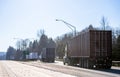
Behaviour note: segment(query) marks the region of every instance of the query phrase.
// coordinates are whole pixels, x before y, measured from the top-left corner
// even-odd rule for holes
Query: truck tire
[[[67,63],[63,62],[64,65]]]

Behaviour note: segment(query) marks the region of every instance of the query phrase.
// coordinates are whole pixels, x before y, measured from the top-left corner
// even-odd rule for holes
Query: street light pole
[[[76,36],[76,27],[70,24],[65,21],[60,19],[56,19],[56,21],[61,21],[67,25],[72,31],[74,31],[74,35]],[[74,29],[74,30],[73,30],[73,29]]]

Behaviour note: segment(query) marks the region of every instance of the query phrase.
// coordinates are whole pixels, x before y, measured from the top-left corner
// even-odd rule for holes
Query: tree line
[[[32,52],[37,52],[38,53],[38,57],[39,56],[42,50],[42,48],[55,48],[56,47],[56,43],[55,42],[52,38],[48,38],[47,35],[46,35],[41,31],[43,30],[38,31],[41,32],[37,34],[39,34],[39,38],[41,39],[37,40],[34,40],[33,42],[28,39],[21,40],[17,41],[16,45],[17,47],[17,49],[14,48],[10,46],[9,47],[7,50],[6,57],[7,60],[25,60],[26,59],[26,55],[30,55],[28,54]]]
[[[54,40],[52,38],[48,38],[46,34],[45,36],[44,30],[39,30],[41,31],[38,31],[37,35],[38,35],[40,39],[39,40],[29,41],[29,39],[21,40],[22,41],[17,41],[16,45],[17,47],[17,49],[14,48],[10,46],[7,50],[6,59],[13,59],[17,60],[24,59],[25,57],[24,53],[25,54],[29,54],[31,52],[38,52],[38,55],[40,55],[42,48],[46,47],[50,47],[52,46],[56,47],[56,57],[60,58],[62,59],[64,55],[65,49],[64,51],[65,47],[65,46],[67,42],[68,41],[74,37],[73,33],[71,32],[65,34],[61,36],[56,37]],[[112,59],[115,60],[120,60],[120,28],[117,28],[115,29],[109,26],[109,24],[105,18],[106,17],[102,17],[100,24],[101,24],[101,27],[97,28],[94,29],[105,30],[111,30],[112,32]],[[80,32],[76,32],[76,35],[79,35]],[[12,57],[13,56],[15,57]]]

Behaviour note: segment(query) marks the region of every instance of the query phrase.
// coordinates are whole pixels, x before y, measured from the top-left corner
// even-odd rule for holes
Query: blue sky
[[[100,21],[103,15],[104,16],[106,17],[108,22],[109,22],[109,25],[115,28],[120,26],[120,0],[0,0],[0,42],[0,51],[6,51],[9,46],[10,45],[15,47],[15,44],[17,40],[12,39],[15,38],[19,38],[23,39],[28,38],[33,38],[37,39],[37,31],[41,29],[43,29],[45,30],[45,34],[49,36],[48,37],[56,38],[56,37],[71,31],[64,23],[60,22],[56,22],[55,19],[61,19],[75,26],[76,26],[77,31],[80,31],[85,28],[88,27],[89,24],[91,24],[95,27],[100,27]]]

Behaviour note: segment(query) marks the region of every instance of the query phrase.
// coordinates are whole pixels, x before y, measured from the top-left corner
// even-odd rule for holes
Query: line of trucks
[[[73,65],[79,65],[80,67],[87,68],[111,68],[112,64],[112,58],[111,60],[112,52],[112,35],[111,31],[101,30],[87,30],[80,33],[80,34],[74,37],[70,40],[67,43],[65,49],[65,56],[63,58],[63,62],[64,64]],[[39,57],[40,59],[41,61],[48,62],[54,62],[55,60],[55,48],[43,48],[43,49]],[[37,59],[38,57],[34,57],[34,59]],[[35,55],[37,56],[37,54],[33,54]]]
[[[54,62],[55,60],[55,48],[43,48],[40,55],[39,56],[37,52],[32,52],[28,54],[30,55],[26,55],[26,59],[31,60],[35,60],[39,59],[44,62]]]

